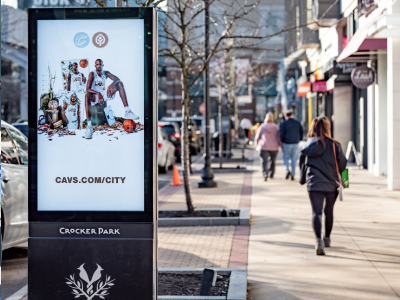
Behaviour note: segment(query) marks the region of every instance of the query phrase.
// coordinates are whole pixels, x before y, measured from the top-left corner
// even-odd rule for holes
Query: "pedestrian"
[[[312,220],[312,224],[315,235],[316,241],[315,247],[317,255],[325,255],[324,247],[331,247],[331,241],[330,235],[333,227],[333,215],[334,205],[338,194],[339,180],[337,175],[346,169],[347,160],[340,144],[331,137],[330,120],[326,117],[320,117],[313,120],[308,135],[308,139],[301,151],[300,160],[300,169],[301,176],[300,183],[303,184],[307,183],[307,188],[313,212]],[[325,237],[321,240],[322,220],[322,211],[325,215]]]
[[[282,149],[282,143],[280,139],[279,128],[274,122],[274,117],[272,113],[268,113],[265,118],[264,122],[258,129],[256,136],[255,141],[257,148],[260,152],[260,156],[264,181],[267,181],[269,176],[272,180],[274,178],[275,168],[275,162],[278,151],[280,146]],[[268,161],[270,157],[270,166],[268,169]]]
[[[295,176],[295,171],[299,154],[299,143],[303,138],[303,128],[300,122],[295,119],[292,111],[288,111],[286,114],[286,120],[281,124],[280,129],[280,134],[281,140],[283,144],[283,156],[284,162],[286,169],[286,174],[285,178],[289,179],[290,176],[293,181]],[[289,159],[291,162],[291,171],[289,168]]]
[[[249,132],[252,126],[252,122],[247,118],[243,118],[240,123],[240,127],[244,130],[245,138],[246,143],[248,143],[249,139]]]

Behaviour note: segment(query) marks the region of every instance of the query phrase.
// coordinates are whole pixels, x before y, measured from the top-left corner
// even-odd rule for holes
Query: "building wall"
[[[387,87],[387,54],[378,54],[377,71],[377,82],[375,94],[376,99],[374,108],[375,110],[375,163],[373,171],[374,175],[378,176],[387,174],[387,163],[388,165],[387,156]]]
[[[352,133],[351,129],[352,127],[352,121],[351,110],[352,112],[351,103],[351,85],[347,86],[339,86],[335,87],[333,94],[333,106],[334,120],[333,124],[334,130],[334,138],[341,143],[344,151],[346,151],[348,143],[352,140]]]

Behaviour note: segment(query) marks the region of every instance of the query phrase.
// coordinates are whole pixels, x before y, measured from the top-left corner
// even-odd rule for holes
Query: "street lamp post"
[[[210,149],[211,144],[210,135],[210,110],[209,87],[209,71],[207,66],[204,72],[204,95],[205,113],[204,117],[205,125],[205,150],[204,167],[201,176],[202,180],[198,182],[198,188],[207,188],[216,187],[217,183],[213,180],[214,176],[211,166]],[[208,5],[210,0],[204,0],[205,6],[205,51],[206,59],[208,59],[209,53],[209,9]]]

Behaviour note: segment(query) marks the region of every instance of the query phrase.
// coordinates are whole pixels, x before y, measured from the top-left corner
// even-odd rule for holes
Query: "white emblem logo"
[[[104,44],[106,40],[104,36],[101,34],[99,34],[96,38],[96,42],[100,47]]]
[[[71,275],[70,274],[70,278],[66,278],[67,280],[66,284],[73,289],[72,294],[77,298],[84,296],[87,300],[91,300],[97,297],[104,299],[105,296],[109,295],[108,291],[114,284],[110,277],[106,275],[104,281],[101,280],[102,275],[101,274],[102,268],[97,263],[97,268],[90,280],[89,277],[84,267],[84,263],[77,269],[80,270],[79,275],[80,279],[75,279],[75,274]],[[94,284],[97,287],[94,290]]]

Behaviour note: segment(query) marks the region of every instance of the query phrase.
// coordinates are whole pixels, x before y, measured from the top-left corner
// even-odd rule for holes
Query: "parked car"
[[[175,148],[175,158],[176,162],[181,162],[181,143],[180,126],[175,122],[167,122],[159,121],[158,126],[163,128],[164,130],[168,135],[169,139],[173,144]]]
[[[188,126],[189,136],[189,143],[191,155],[196,155],[196,154],[201,152],[201,140],[198,136],[196,132],[199,130],[194,120],[190,119],[189,128]],[[161,121],[166,122],[175,122],[179,124],[180,132],[182,128],[182,118],[180,117],[162,117]]]
[[[1,241],[1,249],[4,250],[12,247],[27,241],[28,237],[28,140],[24,134],[13,126],[1,120]]]
[[[23,119],[19,119],[14,123],[10,124],[20,131],[27,137],[28,137],[28,120]]]
[[[175,149],[175,146],[169,140],[168,135],[159,125],[158,130],[158,164],[159,172],[162,173],[167,173],[168,169],[172,169],[172,168],[175,163],[175,157],[174,153]]]

